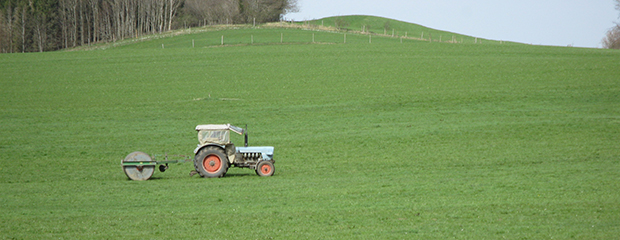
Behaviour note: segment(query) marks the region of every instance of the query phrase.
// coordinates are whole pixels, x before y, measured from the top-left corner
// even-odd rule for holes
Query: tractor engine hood
[[[273,160],[274,151],[274,147],[270,146],[253,146],[251,147],[236,147],[236,151],[243,154],[246,153],[261,153],[263,160]]]

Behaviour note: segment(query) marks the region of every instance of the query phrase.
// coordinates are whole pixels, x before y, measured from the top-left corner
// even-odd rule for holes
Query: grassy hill
[[[491,239],[506,238],[609,239],[620,235],[619,171],[620,109],[620,52],[609,50],[535,46],[520,44],[487,44],[432,42],[352,33],[303,27],[238,27],[198,29],[137,41],[98,46],[100,50],[0,55],[0,161],[0,230],[3,238],[93,238],[298,239],[363,239],[444,238]],[[231,169],[225,178],[205,179],[187,175],[193,168],[191,163],[171,165],[169,170],[145,182],[128,181],[119,164],[130,151],[191,155],[197,143],[194,126],[209,123],[249,124],[250,145],[275,145],[276,175],[262,179],[248,169]],[[351,30],[362,21],[349,21]]]
[[[486,39],[478,38],[461,34],[443,31],[426,27],[416,24],[386,18],[362,15],[353,15],[349,16],[342,16],[330,17],[303,22],[303,24],[318,26],[325,26],[334,27],[349,32],[361,32],[369,34],[376,34],[385,36],[406,37],[412,39],[428,41],[441,42],[466,43],[481,43],[483,40],[487,43],[500,43],[497,41],[490,41]]]

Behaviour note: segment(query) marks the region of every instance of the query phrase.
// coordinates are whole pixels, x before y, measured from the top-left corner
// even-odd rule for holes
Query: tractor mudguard
[[[215,146],[221,148],[223,150],[225,150],[225,146],[224,145],[209,143],[211,144],[199,145],[197,147],[196,149],[195,147],[194,154],[196,154],[203,148],[210,146]]]

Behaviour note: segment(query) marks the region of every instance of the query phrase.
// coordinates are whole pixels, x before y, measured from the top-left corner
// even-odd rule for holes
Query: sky
[[[422,25],[430,28],[488,39],[510,41],[537,45],[572,46],[578,47],[601,48],[601,42],[608,30],[620,21],[620,11],[615,10],[615,0],[472,0],[468,1],[458,0],[297,0],[300,12],[285,14],[284,19],[299,21],[317,19],[334,16],[355,15],[367,15],[383,17]]]

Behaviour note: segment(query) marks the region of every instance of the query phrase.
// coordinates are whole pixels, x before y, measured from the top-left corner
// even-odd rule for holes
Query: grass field
[[[61,52],[0,55],[0,211],[0,239],[72,238],[275,239],[450,239],[615,239],[620,233],[620,52],[611,50],[534,46],[519,44],[456,44],[377,37],[369,44],[367,35],[347,34],[347,44],[339,42],[344,33],[272,28],[241,28],[181,35],[92,51]],[[197,143],[194,125],[209,123],[249,124],[250,144],[275,146],[276,174],[262,179],[251,170],[231,168],[225,178],[207,179],[187,175],[193,168],[192,163],[176,164],[147,182],[128,181],[119,162],[132,151],[191,155]],[[223,34],[229,45],[218,47]],[[313,32],[318,44],[309,44]]]

